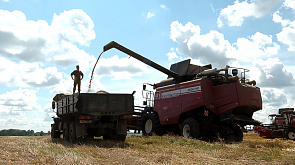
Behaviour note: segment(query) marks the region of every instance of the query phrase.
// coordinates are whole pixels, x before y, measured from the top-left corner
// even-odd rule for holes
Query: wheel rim
[[[148,119],[145,124],[145,131],[147,134],[151,133],[153,124],[152,123],[151,119]]]
[[[295,138],[295,133],[293,132],[289,132],[288,135],[289,139],[294,140]]]
[[[187,123],[186,125],[184,125],[183,129],[182,133],[183,131],[183,136],[187,138],[190,137],[190,127]]]

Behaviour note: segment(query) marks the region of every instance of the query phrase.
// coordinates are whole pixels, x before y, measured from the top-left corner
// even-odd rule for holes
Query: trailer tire
[[[69,128],[69,142],[74,143],[72,144],[76,143],[77,139],[76,135],[76,131],[75,122],[71,122]]]
[[[181,127],[181,135],[186,138],[199,138],[200,131],[199,130],[199,126],[197,120],[193,118],[188,118],[182,122]]]
[[[54,125],[53,123],[51,126],[51,138],[60,138],[60,132],[55,130]]]
[[[141,126],[142,132],[144,136],[152,136],[153,134],[161,136],[165,134],[164,133],[162,126],[160,124],[159,118],[157,113],[147,113],[146,116],[142,116],[141,122]]]
[[[69,126],[68,122],[64,122],[63,125],[63,139],[68,140],[69,140]]]

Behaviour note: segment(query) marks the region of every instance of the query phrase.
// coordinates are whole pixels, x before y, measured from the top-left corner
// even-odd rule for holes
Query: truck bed
[[[134,110],[134,99],[132,94],[127,94],[105,93],[104,94],[98,93],[79,93],[81,94],[75,93],[77,94],[73,94],[67,95],[57,94],[54,99],[57,103],[57,116],[61,116],[78,113],[80,114],[97,115],[115,115],[132,114]]]

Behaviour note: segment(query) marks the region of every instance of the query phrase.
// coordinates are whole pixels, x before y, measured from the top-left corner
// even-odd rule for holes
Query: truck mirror
[[[143,86],[143,90],[146,90],[146,85],[144,84]]]
[[[147,105],[147,101],[143,101],[143,105]]]
[[[52,109],[55,109],[55,102],[53,100],[52,105]]]

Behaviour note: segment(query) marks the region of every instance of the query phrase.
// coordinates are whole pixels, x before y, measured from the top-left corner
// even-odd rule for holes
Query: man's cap
[[[76,67],[79,67],[79,65],[76,65]]]

